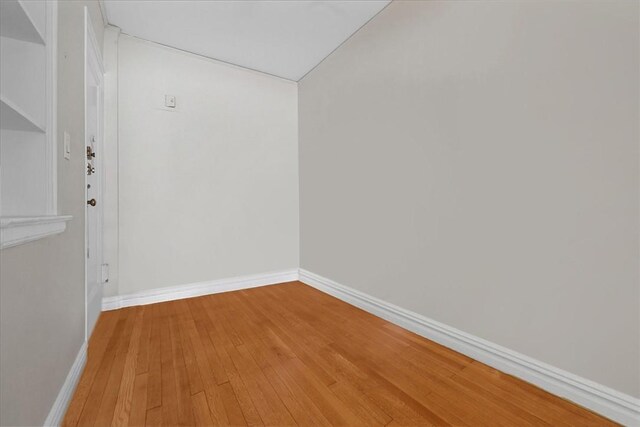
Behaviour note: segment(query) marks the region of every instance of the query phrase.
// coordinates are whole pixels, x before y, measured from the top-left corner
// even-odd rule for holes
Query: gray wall
[[[626,393],[640,397],[639,216],[638,2],[425,2],[396,0],[299,83],[301,267],[398,305]]]
[[[84,150],[84,6],[88,5],[98,42],[102,44],[103,22],[98,2],[93,1],[60,1],[58,11],[58,141],[62,141],[62,133],[66,129],[71,135],[72,152],[71,161],[63,160],[62,143],[58,143],[58,200],[60,213],[73,215],[65,233],[0,251],[0,425],[42,425],[51,408],[84,340],[84,187],[84,162],[82,154]]]

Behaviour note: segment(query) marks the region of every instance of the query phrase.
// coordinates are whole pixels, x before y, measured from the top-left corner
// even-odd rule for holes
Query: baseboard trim
[[[625,425],[640,426],[640,400],[628,395],[511,350],[384,301],[300,268],[299,273],[300,281],[402,327],[484,363],[499,370],[515,376],[540,387],[554,394],[565,398]]]
[[[44,423],[44,426],[59,426],[63,420],[66,411],[85,366],[87,357],[87,344],[85,341],[81,347],[71,368],[47,417]]]
[[[112,310],[132,306],[143,305],[225,292],[275,284],[298,280],[298,269],[290,269],[280,271],[209,281],[188,284],[176,286],[152,289],[130,294],[103,298],[102,309],[104,311]]]

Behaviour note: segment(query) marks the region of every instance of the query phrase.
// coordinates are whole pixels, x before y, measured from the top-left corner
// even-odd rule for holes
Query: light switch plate
[[[165,107],[174,108],[176,107],[176,97],[173,95],[165,95]]]
[[[70,136],[69,134],[66,130],[63,135],[64,135],[64,141],[63,146],[64,154],[64,158],[68,160],[70,159],[70,149],[71,151]]]

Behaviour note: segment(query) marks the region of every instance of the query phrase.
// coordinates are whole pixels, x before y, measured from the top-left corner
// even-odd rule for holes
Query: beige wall
[[[66,129],[71,135],[72,152],[71,161],[63,160],[62,143],[58,143],[58,195],[59,213],[73,215],[65,233],[0,251],[0,383],[0,425],[42,425],[84,341],[85,318],[84,295],[84,163],[82,154],[84,147],[84,5],[88,6],[98,41],[102,43],[103,21],[98,3],[93,1],[59,1],[58,13],[58,141],[62,141],[62,134]]]
[[[636,397],[640,396],[639,191],[639,64],[638,2],[425,2],[397,0],[308,75],[299,85],[301,267],[408,309]]]
[[[118,283],[107,285],[107,295],[127,294],[150,289],[294,268],[298,267],[298,162],[297,139],[297,85],[292,82],[218,62],[121,34],[118,44],[118,106],[119,254]],[[163,105],[166,93],[177,97],[177,107],[171,110]]]

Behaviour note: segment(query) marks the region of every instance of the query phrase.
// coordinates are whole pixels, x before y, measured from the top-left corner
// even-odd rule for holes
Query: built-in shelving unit
[[[57,0],[0,0],[0,249],[29,242],[64,231],[71,217],[58,214],[56,199],[57,189],[55,114]]]

